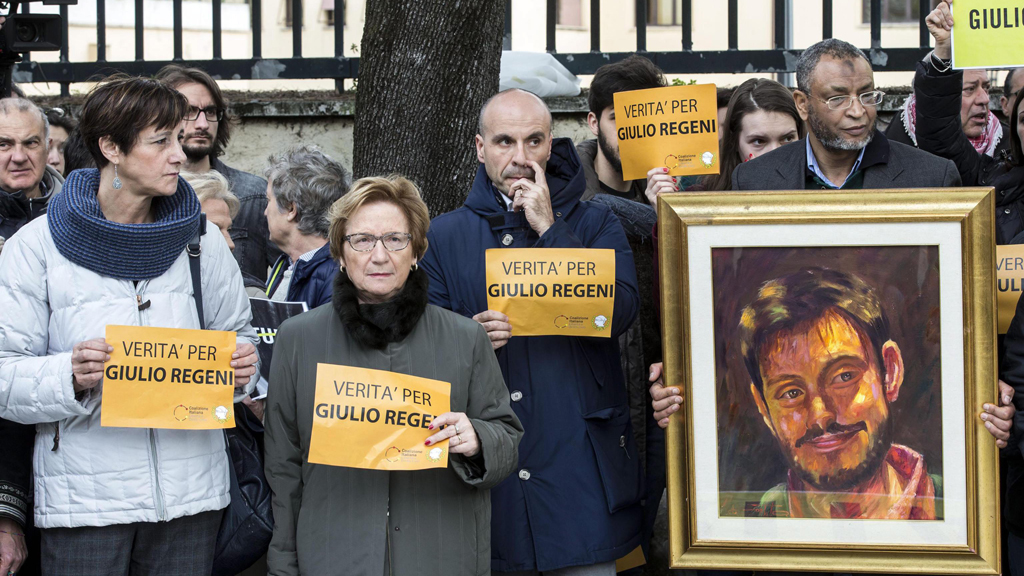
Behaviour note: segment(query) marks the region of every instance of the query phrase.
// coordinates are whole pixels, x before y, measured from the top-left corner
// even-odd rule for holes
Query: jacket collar
[[[601,192],[601,182],[594,166],[596,161],[596,156],[598,152],[598,143],[597,139],[591,139],[577,144],[576,148],[581,161],[586,181],[586,189],[581,199],[584,200],[589,200],[593,198]],[[646,188],[646,179],[631,181],[631,189],[638,197],[642,197]]]
[[[883,167],[865,173],[864,188],[887,188],[904,170],[903,166],[893,157],[890,143],[883,133],[876,129],[871,141],[866,147],[859,169],[864,171],[871,167]],[[792,144],[784,146],[750,162],[770,162],[774,164],[776,175],[780,180],[779,185],[771,187],[765,186],[764,189],[803,189],[805,185],[805,178],[808,168],[806,158],[806,135],[805,138]],[[803,170],[793,170],[794,165],[803,166]]]
[[[567,138],[555,138],[552,143],[552,152],[545,171],[545,175],[550,191],[553,211],[568,214],[580,200],[586,188],[586,179],[579,156],[571,140]],[[495,195],[496,191],[487,174],[484,165],[480,164],[473,184],[464,205],[472,211],[484,217],[506,212],[505,207]]]
[[[297,286],[297,281],[310,275],[324,261],[330,259],[330,244],[329,242],[316,251],[316,252],[310,260],[306,261],[301,260],[294,264],[289,291],[291,291],[293,286]],[[273,293],[283,278],[282,274],[288,267],[291,264],[288,255],[282,253],[277,259],[270,270],[265,288],[267,294]]]
[[[30,199],[27,198],[22,190],[12,192],[0,189],[0,205],[4,206],[0,210],[5,212],[9,202],[13,202],[24,208],[26,215],[30,213],[32,209],[38,210],[46,205],[55,192],[59,192],[65,179],[51,166],[47,165],[40,182],[40,196]]]

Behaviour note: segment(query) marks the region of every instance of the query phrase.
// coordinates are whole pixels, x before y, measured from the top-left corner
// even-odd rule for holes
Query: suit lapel
[[[790,145],[779,148],[779,152],[787,152],[786,156],[779,159],[782,160],[776,164],[774,177],[778,179],[774,182],[772,186],[764,189],[783,190],[801,190],[805,188],[805,175],[807,167],[806,154],[806,140],[802,139]]]

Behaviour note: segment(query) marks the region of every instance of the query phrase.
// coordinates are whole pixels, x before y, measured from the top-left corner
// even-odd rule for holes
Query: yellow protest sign
[[[234,369],[229,365],[237,344],[235,332],[107,325],[105,340],[114,349],[105,365],[102,392],[101,426],[182,429],[214,429],[234,427],[233,401],[234,389]]]
[[[610,337],[615,290],[615,252],[611,249],[571,249],[536,248],[532,249],[490,249],[486,251],[486,276],[488,309],[504,313],[509,317],[513,336],[552,335]]]
[[[312,463],[380,470],[414,470],[448,467],[448,441],[425,447],[426,439],[437,432],[428,428],[435,417],[450,410],[450,383],[386,371],[319,363],[317,367],[314,411],[308,461]]]
[[[1005,334],[1014,315],[1017,303],[1024,288],[1024,245],[997,245],[996,250],[997,301],[998,334]]]
[[[677,86],[622,92],[613,94],[616,126],[624,180],[645,179],[649,170],[658,167],[668,167],[671,176],[711,174],[718,174],[720,167],[717,116],[717,90],[714,84]]]
[[[979,68],[1012,67],[1024,65],[1024,50],[1022,50],[1021,37],[1024,32],[1024,4],[1011,2],[1007,0],[958,0],[951,6],[955,23],[952,30],[952,45],[953,67],[959,69]]]

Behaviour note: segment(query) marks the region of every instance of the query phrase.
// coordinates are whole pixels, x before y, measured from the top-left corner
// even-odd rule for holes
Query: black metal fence
[[[59,82],[66,96],[71,83],[91,81],[114,72],[151,75],[169,63],[199,66],[220,79],[334,79],[340,89],[342,80],[357,77],[359,59],[344,56],[344,28],[341,17],[334,29],[334,57],[302,57],[302,26],[292,26],[292,56],[288,58],[264,58],[262,46],[262,0],[250,0],[252,31],[252,57],[247,59],[222,59],[221,0],[211,0],[213,56],[211,60],[187,61],[182,58],[182,0],[173,0],[173,59],[169,61],[144,60],[144,1],[135,0],[135,60],[109,62],[106,53],[106,0],[96,0],[96,62],[70,62],[68,58],[68,6],[61,5],[64,41],[58,62],[33,62],[29,54],[16,66],[16,82]],[[769,73],[792,72],[800,51],[786,48],[788,13],[788,0],[773,0],[773,48],[758,50],[738,50],[739,0],[702,0],[698,2],[700,10],[728,10],[728,50],[693,50],[692,28],[694,0],[681,0],[680,47],[678,51],[647,52],[648,0],[634,0],[636,9],[636,52],[643,53],[668,74],[739,73]],[[924,20],[934,0],[906,0],[916,2],[919,15],[920,46],[916,48],[882,48],[883,0],[862,0],[869,3],[871,46],[865,48],[876,71],[910,71],[929,49],[929,35]],[[601,52],[601,0],[590,0],[590,51],[581,53],[558,53],[556,42],[558,0],[547,0],[546,23],[546,49],[574,74],[592,74],[602,65],[623,59],[632,52]],[[822,0],[821,37],[832,37],[833,0]],[[511,47],[511,0],[506,0],[505,48]],[[302,0],[286,0],[291,2],[292,22],[302,22]],[[28,11],[30,4],[21,4],[23,13]]]

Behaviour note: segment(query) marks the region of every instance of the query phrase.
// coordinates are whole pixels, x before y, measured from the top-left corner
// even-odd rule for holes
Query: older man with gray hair
[[[333,281],[339,267],[331,258],[327,239],[329,228],[328,211],[332,204],[347,192],[350,184],[350,175],[342,165],[313,146],[301,146],[271,156],[265,174],[268,180],[267,193],[268,204],[265,211],[271,241],[283,252],[271,269],[267,284],[266,294],[274,301],[303,301],[313,308],[331,301]]]
[[[63,178],[60,173],[47,165],[49,126],[46,116],[40,108],[28,100],[20,98],[0,98],[0,238],[7,239],[28,222],[44,213],[49,199],[62,188]]]

